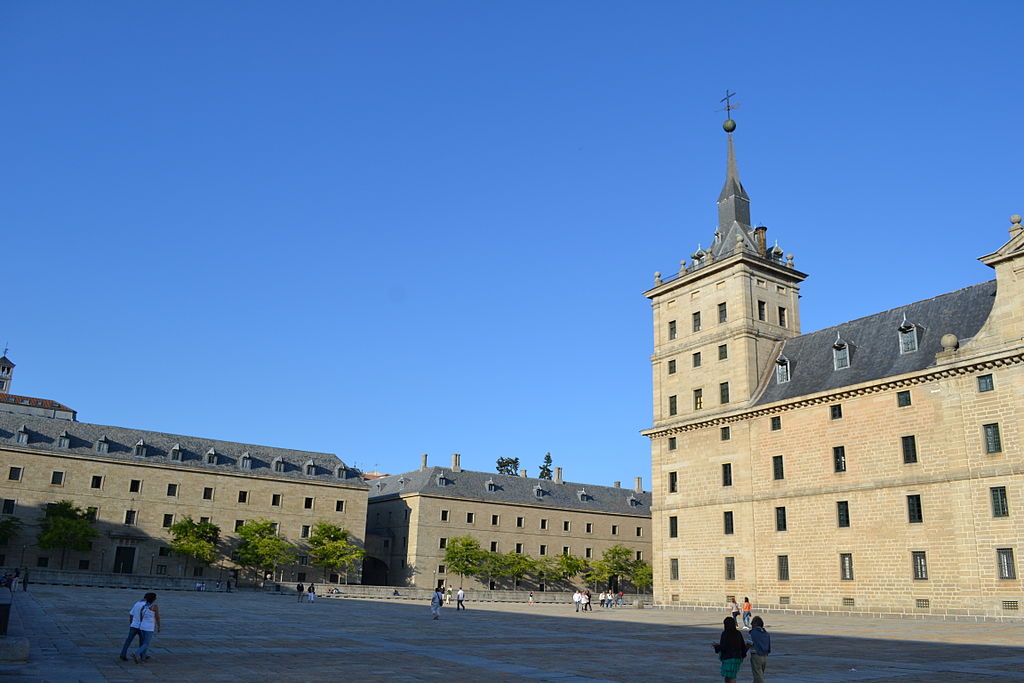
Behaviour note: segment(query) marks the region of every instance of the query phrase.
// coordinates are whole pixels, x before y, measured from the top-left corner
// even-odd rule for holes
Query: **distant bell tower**
[[[10,393],[11,384],[13,372],[15,365],[7,356],[7,350],[5,347],[3,356],[0,359],[0,393]]]
[[[777,360],[777,342],[800,334],[799,303],[799,283],[807,276],[794,268],[793,255],[785,256],[778,244],[768,247],[766,226],[751,227],[750,199],[738,176],[733,137],[736,124],[730,117],[722,125],[728,137],[726,178],[718,199],[718,225],[708,248],[698,247],[689,261],[681,260],[679,272],[665,277],[655,272],[654,287],[643,294],[652,302],[654,328],[654,351],[651,357],[654,401],[652,433],[710,419],[745,406],[753,399],[764,376]],[[673,449],[676,439],[654,437],[652,445],[656,456],[662,449]],[[727,112],[738,105],[726,105]]]

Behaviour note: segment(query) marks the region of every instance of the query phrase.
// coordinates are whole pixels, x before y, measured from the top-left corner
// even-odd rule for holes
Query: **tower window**
[[[723,526],[724,534],[729,535],[734,534],[734,522],[733,511],[723,511]]]
[[[677,437],[669,437],[667,446],[669,451],[673,451],[677,449]]]
[[[1005,486],[991,487],[990,491],[993,517],[1009,517],[1007,495]]]
[[[692,367],[700,367],[702,363],[702,356],[701,352],[696,352],[692,354]]]
[[[777,556],[778,578],[779,581],[788,581],[790,578],[788,556],[786,555]]]
[[[757,300],[757,317],[759,321],[766,321],[766,301]]]
[[[903,458],[904,463],[907,464],[916,463],[917,461],[916,437],[912,435],[907,436],[902,436],[901,439]]]
[[[729,403],[730,397],[729,386],[729,382],[723,382],[719,384],[720,388],[720,403],[725,404]]]
[[[907,495],[908,519],[908,523],[923,523],[923,512],[921,498],[919,494]]]
[[[781,416],[773,416],[770,420],[770,426],[772,431],[777,431],[781,430]]]
[[[837,446],[833,448],[834,471],[838,473],[846,471],[847,467],[845,451],[845,446]]]
[[[840,553],[840,579],[849,581],[854,579],[852,562],[852,554],[848,553]]]
[[[787,308],[779,306],[778,309],[778,323],[780,327],[788,327]]]
[[[103,482],[103,477],[100,475],[93,475],[91,479],[91,488],[96,489],[101,489]]]
[[[1002,452],[1000,432],[998,423],[992,423],[983,425],[984,438],[985,442],[985,452],[990,454]]]
[[[726,360],[728,357],[728,344],[723,344],[718,346],[718,360]]]
[[[913,580],[927,580],[928,578],[926,551],[912,551]]]
[[[670,561],[670,580],[679,580],[679,560],[676,558],[671,558]]]
[[[732,486],[733,481],[732,476],[732,472],[731,463],[724,463],[721,465],[722,473],[722,486]]]
[[[668,397],[668,415],[672,416],[677,414],[677,395],[672,395]]]
[[[1000,579],[1016,579],[1016,570],[1014,556],[1012,548],[999,548],[997,551],[998,570]]]
[[[987,375],[982,375],[977,378],[979,392],[986,392],[994,390],[994,383],[992,374],[985,374]]]
[[[850,527],[850,522],[849,505],[848,501],[837,501],[837,526],[843,528]]]
[[[906,407],[912,405],[911,394],[909,390],[905,390],[897,393],[897,407]]]
[[[830,406],[830,416],[833,420],[837,419],[841,419],[843,415],[842,410],[842,404],[835,404]]]
[[[667,374],[676,374],[676,360],[668,360],[667,367]]]
[[[678,490],[678,473],[674,471],[668,473],[668,493],[676,493]]]
[[[677,325],[675,320],[673,320],[668,322],[668,339],[673,340],[677,338]]]
[[[727,441],[731,439],[731,426],[725,426],[720,428],[720,440]]]
[[[725,580],[732,581],[736,579],[735,561],[735,557],[728,556],[724,558],[725,562]]]
[[[273,466],[274,472],[285,472],[285,462],[279,457],[274,460]]]
[[[786,507],[775,507],[776,531],[787,531],[787,526]]]
[[[788,359],[781,357],[776,362],[776,382],[779,384],[790,382],[790,367]]]
[[[702,389],[693,389],[693,406],[694,410],[698,410],[702,409],[703,405],[703,394]]]
[[[773,479],[778,480],[784,480],[784,461],[782,455],[777,455],[772,457],[773,471]]]
[[[718,304],[718,320],[719,324],[727,322],[728,318],[727,308],[727,304],[724,302]]]
[[[692,331],[697,332],[701,330],[701,314],[699,311],[692,314]]]
[[[674,516],[669,516],[669,538],[678,538],[678,517]]]

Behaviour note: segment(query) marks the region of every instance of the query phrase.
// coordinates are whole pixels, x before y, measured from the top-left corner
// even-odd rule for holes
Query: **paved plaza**
[[[18,592],[11,627],[31,639],[31,661],[26,664],[0,663],[0,679],[7,681],[126,681],[130,680],[219,681],[549,681],[722,681],[710,643],[717,640],[723,614],[626,608],[577,615],[570,605],[528,605],[470,602],[466,612],[445,608],[440,621],[432,621],[426,603],[395,600],[319,599],[313,604],[297,603],[294,597],[250,592],[221,593],[168,592],[158,595],[164,629],[155,637],[149,663],[121,662],[117,656],[127,631],[127,610],[143,591],[32,585],[28,594]],[[770,681],[953,681],[1024,680],[1024,625],[768,614],[765,618],[774,643],[768,671]],[[751,681],[749,663],[745,662],[738,681]]]

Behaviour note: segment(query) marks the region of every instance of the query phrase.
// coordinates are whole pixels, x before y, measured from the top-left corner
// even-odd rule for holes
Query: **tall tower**
[[[4,353],[2,357],[0,357],[0,393],[9,393],[15,364],[6,356],[7,349],[4,349]]]

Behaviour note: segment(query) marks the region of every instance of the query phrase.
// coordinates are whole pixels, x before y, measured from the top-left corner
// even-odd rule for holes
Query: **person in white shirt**
[[[160,631],[160,619],[159,610],[156,604],[156,593],[147,593],[142,600],[135,603],[129,612],[130,624],[130,633],[123,646],[122,650],[121,659],[126,659],[125,655],[133,638],[139,636],[140,644],[138,648],[129,655],[137,663],[149,660],[148,651],[154,633]]]
[[[430,606],[433,620],[439,620],[440,610],[443,604],[444,597],[439,587],[434,590],[431,600]]]
[[[582,593],[577,589],[574,593],[572,598],[575,605],[575,611],[579,613],[582,599]]]
[[[466,609],[464,604],[465,594],[464,590],[460,587],[457,592],[456,599],[457,597],[457,604],[456,608],[458,612],[459,609],[465,610]]]

